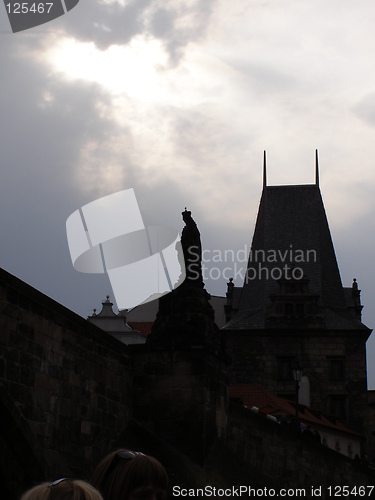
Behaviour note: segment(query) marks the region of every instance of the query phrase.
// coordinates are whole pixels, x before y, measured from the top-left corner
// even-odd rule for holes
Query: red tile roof
[[[259,384],[243,384],[239,385],[234,385],[229,387],[229,397],[233,399],[240,399],[247,409],[254,407],[258,408],[260,413],[274,416],[278,418],[283,417],[294,416],[296,412],[295,403],[290,402],[271,393],[265,388]],[[320,412],[300,404],[299,407],[299,419],[303,421],[307,424],[329,428],[332,430],[358,435],[357,433],[344,426],[335,418],[325,415]]]
[[[128,325],[135,330],[139,331],[140,332],[146,337],[151,333],[151,330],[154,322],[136,322],[130,321],[132,322],[128,322]]]

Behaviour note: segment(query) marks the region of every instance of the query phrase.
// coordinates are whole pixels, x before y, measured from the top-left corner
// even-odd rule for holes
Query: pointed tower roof
[[[349,329],[365,327],[362,323],[348,314],[348,305],[341,279],[328,223],[319,186],[318,158],[316,150],[316,175],[315,184],[271,186],[266,183],[265,154],[263,165],[263,189],[243,289],[236,289],[236,303],[230,320],[224,328],[229,330],[236,329],[252,329],[265,328],[269,321],[271,313],[277,315],[280,308],[293,307],[285,304],[289,301],[284,290],[291,288],[287,283],[292,274],[296,278],[294,288],[302,290],[303,297],[291,297],[291,301],[298,302],[308,302],[315,311],[315,317],[321,322],[319,328],[340,328]]]
[[[286,265],[290,268],[294,266],[297,278],[301,273],[296,269],[302,269],[304,274],[309,280],[309,291],[320,296],[320,305],[333,308],[346,309],[346,303],[328,223],[319,187],[316,183],[311,185],[264,186],[259,209],[248,266],[248,277],[245,281],[239,305],[239,310],[243,309],[263,307],[269,303],[271,294],[278,292],[277,279],[281,277],[278,269],[283,271]]]

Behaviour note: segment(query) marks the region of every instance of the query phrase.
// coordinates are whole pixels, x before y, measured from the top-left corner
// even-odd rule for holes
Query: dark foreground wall
[[[222,432],[222,427],[225,422],[225,403],[226,399],[225,372],[221,370],[221,363],[207,349],[202,346],[190,349],[170,350],[164,349],[156,350],[147,346],[139,346],[133,345],[132,350],[134,369],[134,410],[133,415],[136,420],[175,447],[197,463],[202,464],[216,436]]]
[[[227,445],[233,454],[246,465],[251,476],[256,479],[256,487],[295,488],[305,488],[306,492],[311,492],[311,487],[322,487],[322,498],[329,498],[333,496],[345,496],[342,491],[335,495],[333,489],[330,496],[329,487],[340,486],[360,486],[375,485],[375,472],[357,462],[346,457],[302,435],[298,435],[289,429],[268,419],[264,416],[256,414],[237,403],[231,403],[228,417],[227,440]],[[361,496],[368,497],[369,488],[366,493]],[[375,487],[372,495],[375,495]]]
[[[126,346],[112,338],[90,323],[6,272],[0,269],[0,480],[0,498],[12,498],[13,493],[21,491],[38,481],[65,476],[76,477],[88,477],[97,462],[112,446],[126,426],[132,410],[130,393],[131,389],[130,360]]]
[[[177,350],[155,349],[144,346],[127,347],[83,319],[4,271],[0,270],[0,499],[12,500],[34,483],[64,476],[88,478],[100,458],[118,444],[155,454],[165,463],[174,485],[216,484],[220,485],[253,484],[264,486],[300,487],[346,485],[364,486],[375,483],[367,471],[348,459],[313,442],[309,442],[241,406],[231,405],[227,414],[226,373],[222,360],[204,347]],[[134,426],[127,429],[131,417],[141,423],[147,432],[137,433]],[[181,474],[187,462],[182,455],[190,457],[188,475]],[[170,451],[170,445],[178,451],[180,467],[176,468],[177,456]],[[148,433],[150,429],[158,437],[152,442]],[[160,437],[169,445],[162,448]]]

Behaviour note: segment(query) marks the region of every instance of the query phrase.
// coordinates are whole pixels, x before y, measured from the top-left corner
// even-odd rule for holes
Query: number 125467
[[[374,490],[374,486],[328,486],[327,490],[329,497],[351,497],[355,496],[362,497],[369,497]]]
[[[27,1],[22,3],[14,3],[13,5],[10,3],[6,4],[6,8],[9,14],[29,14],[27,13],[36,14],[42,14],[44,13],[48,14],[53,6],[53,2],[46,3],[42,2],[29,4]]]

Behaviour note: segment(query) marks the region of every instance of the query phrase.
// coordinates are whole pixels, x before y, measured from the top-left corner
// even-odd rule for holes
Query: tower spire
[[[318,151],[316,148],[315,153],[315,183],[319,188],[319,172],[318,155]]]
[[[266,187],[267,185],[266,167],[266,152],[264,149],[263,162],[263,187]]]

